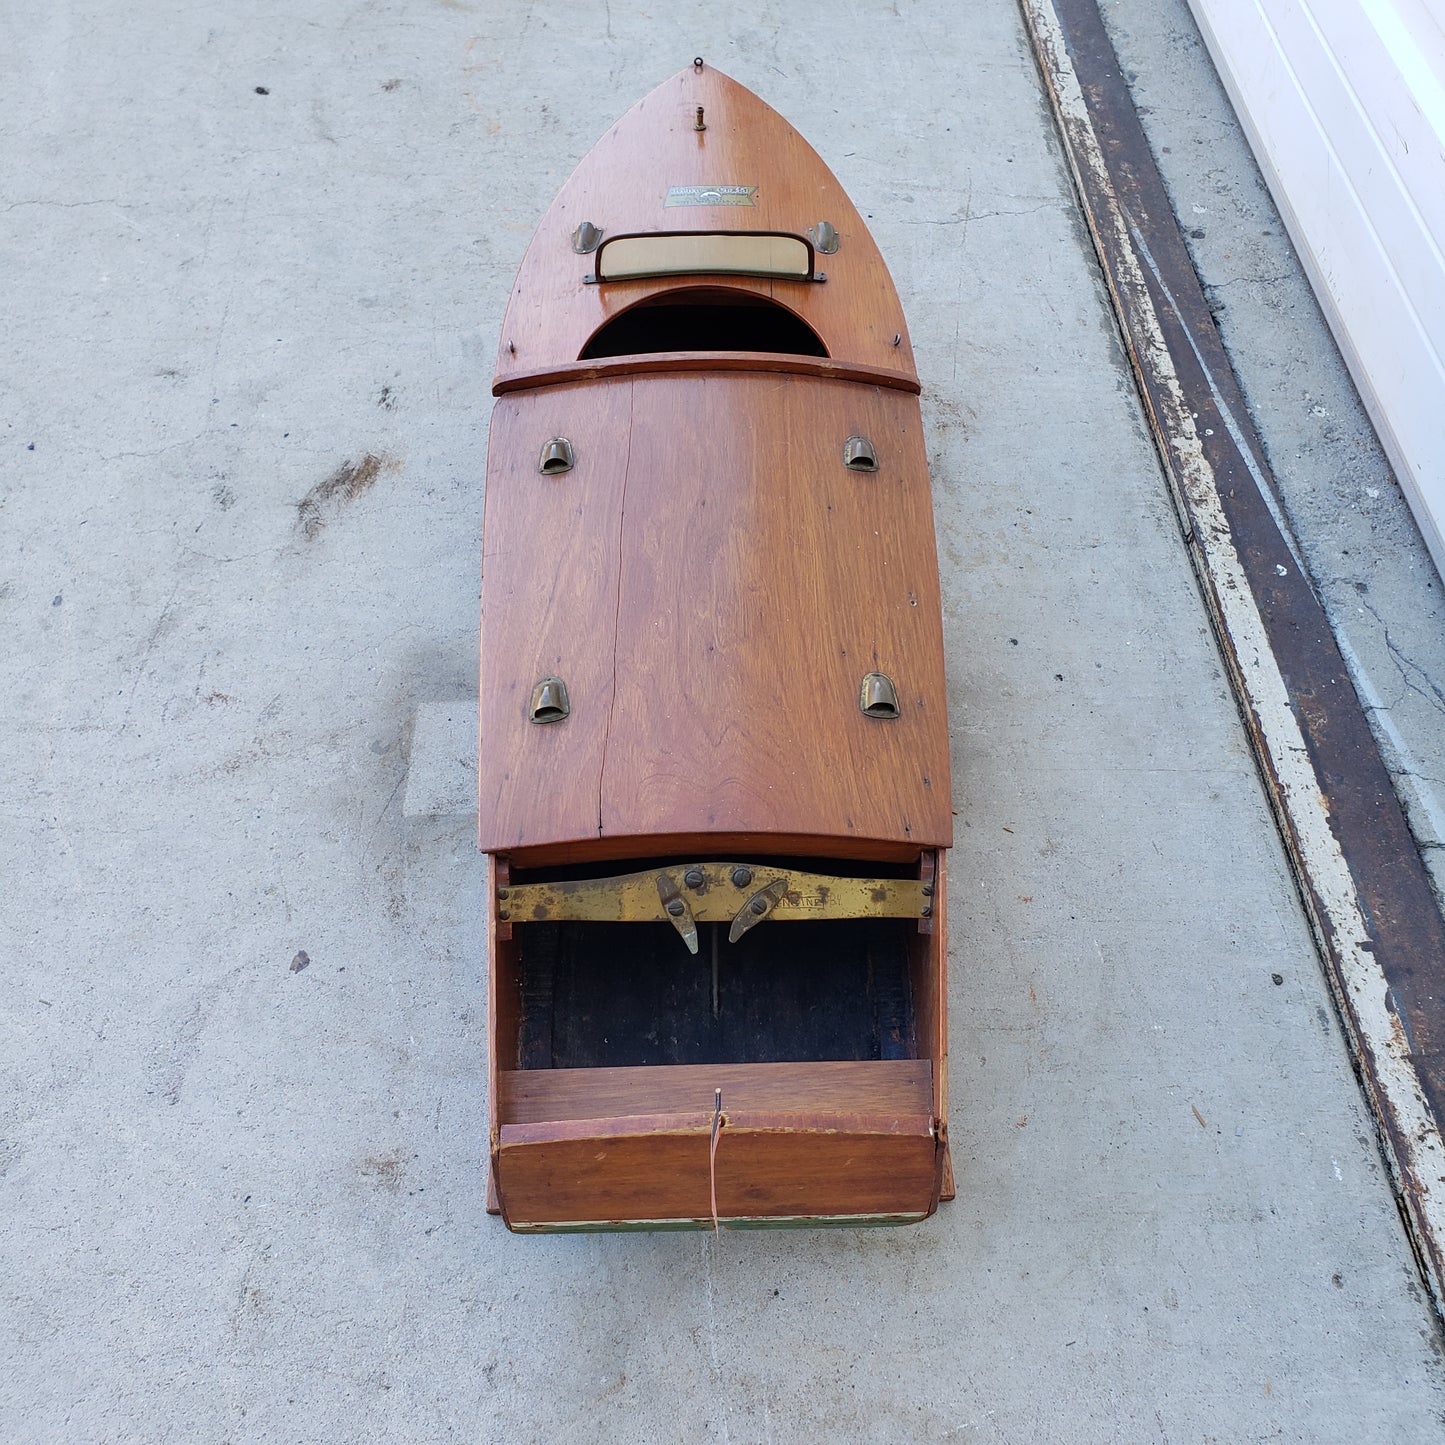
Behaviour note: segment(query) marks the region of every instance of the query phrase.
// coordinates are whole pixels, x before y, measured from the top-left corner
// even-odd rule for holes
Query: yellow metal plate
[[[676,922],[667,909],[669,900],[682,899],[691,918],[699,922],[731,922],[758,899],[765,905],[753,912],[770,919],[921,918],[931,915],[931,885],[917,879],[857,878],[814,874],[788,869],[715,861],[681,865],[612,877],[515,885],[498,891],[499,916],[512,923],[542,921]]]

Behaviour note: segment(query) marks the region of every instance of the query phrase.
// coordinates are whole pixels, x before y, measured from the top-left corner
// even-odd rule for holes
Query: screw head
[[[500,888],[497,895],[499,900],[507,900],[509,897],[509,889],[505,888]]]
[[[768,904],[763,898],[756,898],[751,901],[750,908],[755,915],[761,915],[766,912]]]
[[[666,908],[667,913],[674,917],[681,917],[685,911],[685,906],[681,899],[673,899],[667,903]]]
[[[934,892],[934,885],[928,883],[924,883],[921,890],[924,896],[931,897]]]
[[[499,920],[504,922],[509,920],[510,917],[509,910],[505,909],[499,909],[498,916]]]
[[[737,867],[732,870],[731,879],[734,886],[740,888],[746,887],[751,883],[753,875],[751,869],[744,867]]]
[[[926,918],[931,916],[933,911],[931,905],[927,906],[924,906],[921,911],[921,916]]]
[[[704,881],[704,875],[701,869],[695,868],[691,868],[684,874],[684,882],[689,888],[696,889],[700,888]]]

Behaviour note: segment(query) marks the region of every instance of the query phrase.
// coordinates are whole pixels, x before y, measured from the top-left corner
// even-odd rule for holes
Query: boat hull
[[[930,487],[916,375],[897,297],[871,237],[834,178],[786,122],[726,76],[694,66],[639,103],[577,168],[527,251],[504,325],[489,443],[483,536],[478,842],[488,858],[491,1206],[518,1232],[916,1222],[948,1196],[946,859],[953,831],[942,626]],[[694,255],[777,236],[780,252],[818,262],[804,229],[838,248],[821,267],[790,276],[635,276],[613,282],[599,253],[615,236],[639,254]]]

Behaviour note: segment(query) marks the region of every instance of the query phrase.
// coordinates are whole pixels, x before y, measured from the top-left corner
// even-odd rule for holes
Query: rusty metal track
[[[1276,500],[1271,476],[1094,0],[1019,0],[1206,602],[1370,1105],[1424,1276],[1440,1312],[1445,1313],[1445,1040],[1445,927],[1422,861],[1328,622]]]

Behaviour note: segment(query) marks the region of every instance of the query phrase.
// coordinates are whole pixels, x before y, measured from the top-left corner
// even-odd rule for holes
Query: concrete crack
[[[1445,691],[1436,683],[1427,670],[1415,661],[1393,641],[1388,625],[1370,601],[1360,602],[1380,626],[1388,652],[1396,665],[1405,688],[1419,696],[1438,712],[1445,714]]]

